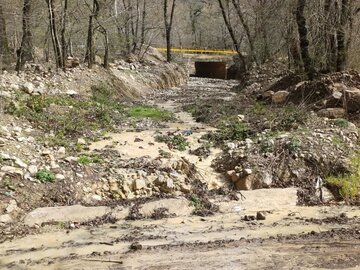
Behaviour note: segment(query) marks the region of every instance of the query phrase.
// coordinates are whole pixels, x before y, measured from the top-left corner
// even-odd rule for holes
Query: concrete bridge
[[[205,49],[189,48],[173,48],[170,50],[174,53],[182,54],[182,57],[187,61],[189,69],[191,74],[197,77],[201,77],[223,79],[234,79],[230,71],[229,73],[229,69],[234,63],[234,58],[237,54],[237,52],[233,50],[221,49],[211,49],[203,48]],[[156,48],[161,52],[166,52],[166,48]]]

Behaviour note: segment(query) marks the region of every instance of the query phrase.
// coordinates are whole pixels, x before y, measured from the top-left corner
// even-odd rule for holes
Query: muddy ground
[[[186,135],[193,151],[201,146],[201,137],[215,128],[195,119],[182,108],[196,100],[220,99],[230,102],[238,95],[231,90],[238,82],[191,78],[187,86],[165,90],[154,91],[145,98],[146,103],[174,112],[177,120],[167,123],[162,127],[151,128],[134,133],[128,132],[109,134],[106,138],[91,144],[88,150],[93,151],[109,148],[118,152],[123,159],[136,159],[146,156],[156,160],[160,150],[167,152],[177,161],[183,159],[194,165],[201,176],[201,183],[214,192],[206,192],[206,202],[199,191],[195,199],[183,190],[162,196],[151,196],[135,198],[128,203],[112,201],[92,203],[93,208],[52,208],[46,208],[30,213],[19,223],[12,225],[15,229],[3,230],[3,236],[9,234],[8,240],[0,244],[0,269],[216,269],[220,267],[226,269],[358,269],[360,265],[360,230],[359,225],[360,211],[357,206],[349,206],[331,199],[325,204],[310,207],[299,205],[298,187],[236,191],[226,177],[211,167],[212,162],[221,152],[221,148],[212,146],[210,155],[204,158],[187,151],[179,151],[162,142],[154,142],[154,133],[190,132]],[[193,215],[208,202],[210,211],[202,215]],[[122,145],[114,142],[127,142]]]

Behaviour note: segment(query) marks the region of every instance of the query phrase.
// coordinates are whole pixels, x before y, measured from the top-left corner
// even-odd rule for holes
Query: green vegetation
[[[303,108],[293,106],[295,107],[289,107],[281,108],[280,110],[276,110],[275,114],[272,117],[275,124],[272,128],[272,130],[291,130],[291,129],[300,125],[306,124],[307,121],[309,116],[308,112],[306,112]]]
[[[290,138],[290,140],[287,144],[286,147],[289,151],[294,152],[298,151],[300,149],[301,145],[301,141],[297,138]]]
[[[139,105],[132,108],[128,111],[128,115],[131,117],[140,118],[149,118],[157,120],[166,121],[168,121],[174,119],[174,114],[170,112],[158,109],[158,108],[150,106],[143,105]]]
[[[204,139],[206,139],[212,142],[216,145],[220,145],[227,141],[240,141],[244,140],[249,137],[250,133],[250,131],[248,125],[237,121],[233,121],[228,123],[224,123],[219,126],[217,131],[209,133],[204,136]]]
[[[51,172],[46,169],[41,169],[43,170],[39,170],[36,175],[36,179],[37,179],[42,183],[44,183],[51,182],[51,183],[55,181],[55,175]]]
[[[189,145],[188,141],[187,140],[183,135],[179,134],[175,135],[157,135],[154,139],[158,142],[166,143],[170,149],[175,149],[181,151],[185,151]]]
[[[102,161],[100,157],[96,155],[84,155],[86,154],[79,156],[78,161],[78,163],[85,166],[95,163],[101,163]]]
[[[356,157],[351,160],[352,173],[346,174],[339,176],[331,176],[326,179],[327,184],[331,187],[333,187],[338,190],[340,196],[347,201],[351,200],[351,199],[355,198],[360,190],[360,157]]]
[[[203,202],[201,198],[199,198],[199,196],[195,194],[192,194],[190,198],[191,202],[190,201],[190,206],[193,206],[195,208],[195,212],[198,211],[200,211],[204,209],[204,207],[205,207]]]
[[[335,120],[335,125],[341,128],[347,128],[349,126],[349,122],[345,119],[341,118],[339,118]]]

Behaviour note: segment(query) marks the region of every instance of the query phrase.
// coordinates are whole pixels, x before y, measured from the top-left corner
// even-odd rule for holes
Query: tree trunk
[[[8,41],[6,29],[5,20],[3,12],[2,6],[0,3],[0,64],[8,64],[9,61],[11,57]],[[3,68],[2,66],[1,69]]]
[[[298,28],[300,43],[300,47],[302,59],[304,64],[304,68],[307,75],[310,80],[313,80],[315,76],[315,71],[313,65],[312,60],[309,53],[309,43],[307,35],[308,33],[306,22],[306,20],[304,16],[304,11],[306,3],[306,0],[298,0],[297,4],[296,17]]]
[[[22,39],[20,47],[17,51],[17,58],[16,71],[18,71],[22,70],[26,62],[34,61],[32,34],[30,27],[31,11],[31,5],[30,0],[24,0],[23,7],[23,17],[22,21],[23,23],[22,28],[23,32]]]
[[[174,13],[176,4],[176,0],[172,0],[172,3],[170,15],[169,17],[168,10],[168,0],[164,0],[164,5],[163,9],[164,13],[165,33],[166,41],[167,62],[171,62],[172,60],[171,47],[172,49],[171,42],[171,35],[173,23]]]
[[[98,15],[99,9],[99,5],[98,0],[93,0],[93,8],[92,12],[89,17],[88,31],[87,42],[87,47],[86,51],[85,60],[88,64],[88,68],[92,68],[94,63],[95,63],[94,41],[94,18],[96,19]]]
[[[258,64],[257,61],[255,49],[254,45],[254,41],[251,35],[249,26],[248,25],[245,19],[245,17],[241,9],[241,7],[238,1],[239,0],[232,0],[232,2],[234,6],[239,18],[242,25],[245,31],[249,44],[250,49],[251,57],[256,64]]]
[[[52,40],[54,51],[56,63],[57,68],[62,68],[63,66],[62,56],[61,47],[59,41],[56,24],[56,20],[55,16],[53,0],[47,0],[49,15],[50,29]]]
[[[337,71],[343,71],[346,69],[347,63],[347,56],[346,35],[346,29],[348,25],[350,16],[349,3],[350,0],[342,0],[341,11],[340,24],[337,31],[338,54],[337,59]]]
[[[245,58],[240,49],[240,45],[235,35],[235,33],[229,19],[228,19],[223,2],[221,1],[223,0],[218,0],[219,5],[222,13],[222,16],[231,38],[233,42],[233,44],[238,55],[245,72],[247,71],[247,66]]]
[[[66,64],[67,56],[67,46],[65,34],[66,34],[67,15],[68,5],[68,0],[64,0],[64,5],[62,19],[61,39],[62,52],[62,56],[63,68],[65,72],[66,67],[65,62]]]

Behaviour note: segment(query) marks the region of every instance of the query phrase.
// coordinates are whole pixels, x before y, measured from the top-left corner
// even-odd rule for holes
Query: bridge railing
[[[236,51],[227,49],[216,49],[198,48],[172,48],[171,51],[175,53],[179,53],[198,54],[220,54],[233,55],[237,53]],[[167,49],[165,48],[155,48],[159,51],[162,52],[166,52]]]

